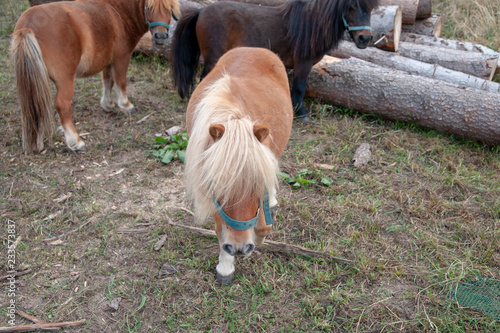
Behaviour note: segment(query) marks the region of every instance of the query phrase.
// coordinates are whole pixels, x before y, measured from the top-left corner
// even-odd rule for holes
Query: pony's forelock
[[[161,14],[165,14],[166,12],[170,12],[174,14],[176,17],[180,17],[180,4],[178,0],[147,0],[146,3],[147,7],[153,12]]]
[[[222,207],[230,204],[236,204],[249,198],[261,195],[266,187],[270,191],[276,188],[278,165],[277,158],[268,147],[258,141],[253,132],[254,122],[242,112],[241,107],[231,95],[231,77],[227,74],[209,86],[200,97],[199,101],[193,113],[193,122],[186,154],[185,180],[188,198],[193,201],[197,220],[203,220],[217,211],[212,201],[212,195],[217,199]],[[223,124],[225,131],[221,138],[214,142],[209,133],[209,127],[213,124]]]

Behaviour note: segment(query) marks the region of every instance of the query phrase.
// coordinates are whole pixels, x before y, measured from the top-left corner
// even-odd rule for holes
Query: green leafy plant
[[[154,147],[157,150],[152,153],[157,159],[163,163],[167,164],[176,158],[183,162],[185,161],[186,148],[188,141],[187,134],[188,133],[184,132],[180,134],[171,135],[167,138],[159,136],[155,138],[155,142]]]
[[[306,169],[302,169],[297,172],[296,176],[292,176],[284,172],[279,172],[278,175],[288,183],[292,185],[293,188],[299,188],[303,186],[306,187],[310,185],[318,184],[318,180],[313,178],[317,172]],[[333,184],[333,180],[328,177],[321,177],[319,181],[320,183],[326,186]]]

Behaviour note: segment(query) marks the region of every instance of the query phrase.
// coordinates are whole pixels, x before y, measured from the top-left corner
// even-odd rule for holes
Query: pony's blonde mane
[[[261,196],[266,187],[271,194],[277,186],[277,180],[278,162],[276,157],[268,147],[258,141],[253,131],[254,121],[248,116],[243,113],[242,107],[231,93],[231,77],[226,74],[209,86],[199,98],[199,102],[194,110],[192,127],[186,154],[185,179],[188,198],[193,201],[197,220],[201,221],[217,211],[212,201],[213,194],[223,208],[227,203],[235,204],[240,203],[249,198]],[[225,131],[221,138],[214,142],[209,133],[209,127],[213,124],[223,124]]]
[[[180,5],[178,0],[147,0],[147,6],[152,12],[160,14],[165,14],[169,12],[173,13],[175,16],[179,18],[181,13],[180,10]]]

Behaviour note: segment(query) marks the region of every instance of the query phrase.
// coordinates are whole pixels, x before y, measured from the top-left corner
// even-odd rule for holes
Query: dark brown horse
[[[100,103],[105,112],[112,111],[114,105],[111,99],[111,90],[116,82],[117,90],[118,108],[132,113],[135,107],[129,102],[126,92],[126,74],[133,50],[140,39],[149,29],[156,43],[163,43],[168,35],[169,24],[172,15],[180,15],[179,0],[79,0],[50,3],[33,7],[24,12],[17,22],[12,38],[11,51],[16,73],[18,97],[22,112],[23,145],[26,152],[40,152],[43,148],[43,140],[45,135],[51,136],[53,128],[53,113],[49,80],[54,82],[57,90],[55,104],[65,136],[67,146],[73,150],[86,151],[86,146],[77,133],[71,117],[71,102],[74,92],[74,77],[87,77],[103,71],[103,91]]]
[[[278,7],[260,6],[242,3],[226,2],[215,3],[201,9],[187,9],[183,14],[177,26],[172,43],[172,58],[174,81],[182,98],[189,96],[194,84],[200,53],[204,56],[204,67],[201,78],[205,77],[212,69],[219,58],[227,51],[237,46],[246,46],[267,48],[276,53],[288,68],[294,68],[294,75],[291,94],[296,116],[308,121],[307,113],[303,105],[303,98],[306,87],[306,79],[313,65],[321,59],[327,51],[337,46],[346,30],[359,48],[365,48],[371,40],[370,17],[371,10],[377,6],[378,0],[291,0]]]

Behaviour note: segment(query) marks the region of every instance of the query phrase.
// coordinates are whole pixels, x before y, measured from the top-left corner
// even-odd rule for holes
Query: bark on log
[[[463,88],[459,86],[428,78],[412,75],[404,72],[385,68],[359,59],[351,58],[325,65],[321,68],[325,73],[320,73],[315,65],[308,78],[308,95],[314,99],[353,109],[363,113],[377,114],[387,119],[412,122],[422,127],[453,135],[457,137],[475,140],[491,145],[500,145],[500,94],[481,91],[470,88]]]
[[[426,19],[420,20],[416,20],[413,25],[407,25],[403,22],[402,32],[408,32],[418,34],[431,36],[440,37],[443,25],[443,19],[442,15],[438,14],[432,14],[432,16]]]
[[[419,3],[420,0],[379,0],[379,6],[400,6],[402,10],[402,23],[405,25],[413,25],[415,22],[417,14]]]
[[[418,5],[416,17],[417,20],[422,19],[426,19],[432,16],[432,0],[420,0]]]
[[[438,65],[430,64],[415,60],[392,53],[382,51],[375,48],[369,48],[362,50],[358,49],[353,43],[346,42],[342,42],[337,49],[328,52],[328,55],[340,58],[347,58],[352,57],[364,60],[388,68],[392,68],[404,71],[412,74],[419,75],[459,85],[486,91],[500,93],[500,84],[456,71],[451,70]]]
[[[402,25],[402,12],[400,6],[380,6],[372,10],[371,17],[371,22],[373,41],[376,42],[375,46],[384,50],[394,52],[398,49]]]
[[[437,64],[443,67],[475,76],[487,80],[491,80],[493,77],[498,64],[499,57],[494,55],[488,55],[476,52],[471,52],[456,50],[439,48],[405,42],[401,42],[398,51],[400,55],[413,59],[432,64]]]

